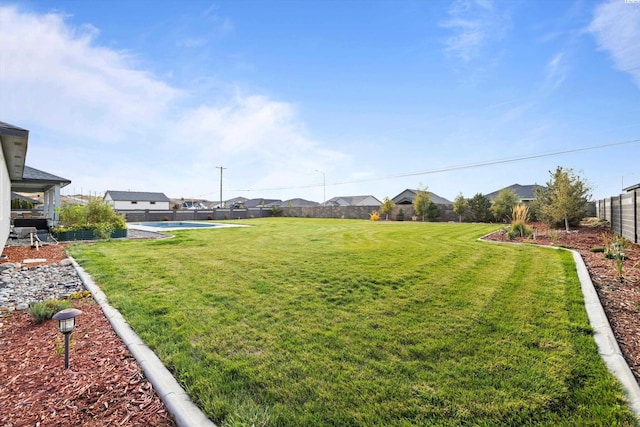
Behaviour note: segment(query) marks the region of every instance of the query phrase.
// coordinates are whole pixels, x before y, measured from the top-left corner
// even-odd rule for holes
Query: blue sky
[[[514,184],[544,184],[557,165],[572,169],[592,185],[594,199],[617,195],[623,186],[640,183],[640,3],[625,1],[496,1],[490,0],[438,1],[127,1],[48,1],[0,2],[0,120],[31,130],[27,165],[73,180],[63,193],[103,194],[107,190],[160,191],[171,197],[219,199],[220,169],[223,165],[223,200],[235,197],[287,199],[297,197],[318,201],[326,197],[372,194],[378,198],[393,197],[407,188],[425,188],[452,201],[460,191],[466,198]]]

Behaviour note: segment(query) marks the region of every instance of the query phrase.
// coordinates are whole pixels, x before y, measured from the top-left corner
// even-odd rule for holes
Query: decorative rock
[[[65,267],[73,265],[71,259],[68,258],[61,260],[59,263],[60,266]]]
[[[85,290],[84,286],[72,265],[65,266],[55,265],[48,265],[29,268],[16,267],[11,269],[6,269],[0,273],[0,312],[10,312],[16,309],[21,310],[27,309],[31,303],[53,299],[58,299],[67,297],[73,293]]]

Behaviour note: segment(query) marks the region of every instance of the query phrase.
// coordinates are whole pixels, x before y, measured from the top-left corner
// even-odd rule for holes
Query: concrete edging
[[[70,257],[72,264],[85,286],[91,293],[95,301],[99,304],[114,330],[128,348],[141,367],[156,392],[174,418],[179,427],[217,427],[192,401],[188,395],[156,355],[140,338],[131,328],[121,314],[109,304],[106,296],[95,283],[90,276],[74,259]]]
[[[590,323],[594,331],[593,335],[600,355],[611,373],[617,377],[626,393],[628,402],[636,417],[640,419],[640,387],[621,351],[607,317],[602,306],[583,259],[577,251],[571,250],[574,259],[584,298],[585,306]]]
[[[536,245],[540,247],[556,250],[566,250],[572,253],[583,295],[586,310],[590,324],[594,332],[593,336],[597,346],[599,354],[605,363],[606,367],[621,383],[629,405],[636,418],[640,420],[640,386],[623,355],[600,301],[583,258],[576,250],[552,246]],[[478,238],[479,241],[493,243],[519,244],[521,243],[492,240],[484,240],[494,232]]]

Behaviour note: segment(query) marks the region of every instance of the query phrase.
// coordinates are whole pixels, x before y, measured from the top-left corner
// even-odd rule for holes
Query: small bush
[[[372,221],[379,221],[380,217],[379,213],[376,211],[374,211],[369,214],[371,222]]]
[[[282,211],[280,207],[278,206],[273,206],[271,209],[271,215],[275,217],[278,217],[282,215]]]
[[[513,221],[510,230],[508,234],[509,239],[512,240],[519,237],[529,237],[532,233],[531,228],[526,225],[523,221]]]
[[[34,318],[37,324],[41,324],[47,320],[51,319],[54,314],[62,310],[67,308],[71,308],[72,305],[70,301],[66,300],[50,300],[43,302],[39,302],[30,307],[28,311],[30,315]]]
[[[399,209],[399,211],[396,216],[396,220],[399,221],[404,221],[404,214],[403,209]]]

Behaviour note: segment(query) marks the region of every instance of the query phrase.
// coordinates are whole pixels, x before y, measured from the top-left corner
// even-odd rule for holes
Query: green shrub
[[[30,315],[34,318],[37,324],[40,324],[51,318],[56,313],[64,309],[69,308],[72,306],[71,302],[67,300],[48,300],[50,301],[39,302],[31,306],[28,311]]]
[[[282,215],[282,211],[280,207],[278,206],[272,206],[271,209],[271,215],[275,217],[278,217]]]
[[[508,234],[509,239],[512,240],[519,237],[529,237],[532,233],[531,227],[528,227],[524,221],[517,220],[512,222],[511,228]]]
[[[54,231],[58,232],[71,231],[94,230],[97,237],[105,239],[109,237],[114,230],[122,229],[126,229],[126,223],[123,217],[119,215],[106,203],[100,200],[92,200],[86,206],[77,204],[67,204],[57,210],[60,219],[59,224]]]

